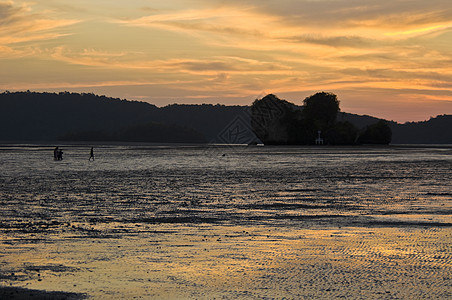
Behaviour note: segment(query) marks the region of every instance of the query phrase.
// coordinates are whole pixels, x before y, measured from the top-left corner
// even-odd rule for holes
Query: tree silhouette
[[[347,121],[342,122],[338,122],[324,134],[326,138],[327,144],[338,145],[354,145],[358,143],[359,129],[354,125]]]
[[[334,125],[337,115],[339,111],[339,101],[336,95],[332,93],[324,92],[319,92],[309,97],[305,98],[303,102],[304,104],[303,115],[306,121],[314,126],[316,130],[325,130]]]
[[[295,105],[279,98],[272,94],[270,94],[261,99],[256,99],[251,106],[251,122],[252,130],[261,141],[266,144],[283,144],[292,143],[291,130],[292,125],[296,122],[299,111]]]
[[[376,123],[368,126],[367,127],[359,138],[359,142],[363,144],[390,144],[392,137],[392,133],[391,129],[388,124],[384,121],[380,121]]]

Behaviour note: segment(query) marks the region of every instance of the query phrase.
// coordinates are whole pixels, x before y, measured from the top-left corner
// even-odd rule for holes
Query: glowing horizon
[[[17,90],[91,92],[109,96],[144,101],[161,106],[173,103],[212,103],[249,105],[255,99],[270,93],[299,105],[304,98],[320,91],[333,92],[339,96],[342,111],[370,115],[400,122],[424,120],[440,114],[452,114],[452,8],[447,0],[380,1],[330,0],[229,1],[215,0],[176,0],[169,2],[138,0],[114,1],[101,0],[94,2],[82,0],[75,3],[64,0],[43,0],[39,2],[0,0],[0,91]]]

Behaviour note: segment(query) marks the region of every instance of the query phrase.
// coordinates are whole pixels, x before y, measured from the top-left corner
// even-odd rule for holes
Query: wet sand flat
[[[69,235],[47,236],[2,240],[2,274],[14,274],[2,280],[37,290],[62,290],[77,293],[86,293],[95,299],[114,298],[133,298],[180,299],[245,298],[249,299],[288,298],[351,298],[446,299],[452,296],[452,283],[451,247],[452,233],[451,229],[421,228],[410,229],[402,228],[342,228],[288,229],[264,226],[253,227],[231,226],[189,226],[160,225],[142,228],[135,234],[118,235],[114,237],[83,238]]]
[[[46,159],[53,148],[8,146],[0,149],[0,285],[0,296],[16,299],[39,298],[46,290],[45,299],[73,299],[86,297],[96,299],[222,299],[301,299],[305,298],[388,299],[446,299],[452,297],[452,152],[450,148],[312,148],[278,147],[251,148],[155,147],[107,146],[97,151],[96,162],[88,162],[89,151],[80,146],[66,147],[65,160],[56,162]]]

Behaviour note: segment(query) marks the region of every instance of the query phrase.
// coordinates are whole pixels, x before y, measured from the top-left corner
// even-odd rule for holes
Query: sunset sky
[[[271,93],[296,104],[301,104],[304,98],[318,91],[328,91],[339,95],[342,111],[371,115],[401,122],[424,120],[439,114],[452,114],[452,4],[450,0],[218,0],[102,0],[91,1],[46,0],[32,1],[0,0],[0,92],[7,90],[59,91],[89,92],[133,100],[141,100],[161,106],[173,103],[212,103],[249,105],[255,99]]]

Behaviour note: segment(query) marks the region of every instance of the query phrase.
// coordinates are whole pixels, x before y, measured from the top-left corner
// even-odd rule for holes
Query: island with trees
[[[313,144],[344,145],[371,144],[389,144],[391,141],[392,131],[387,122],[380,120],[373,124],[366,126],[361,130],[349,121],[338,121],[338,115],[340,111],[338,98],[334,93],[320,92],[304,99],[302,108],[296,105],[281,99],[272,94],[268,95],[261,99],[257,99],[251,106],[251,122],[253,130],[258,138],[265,144],[311,145]]]

